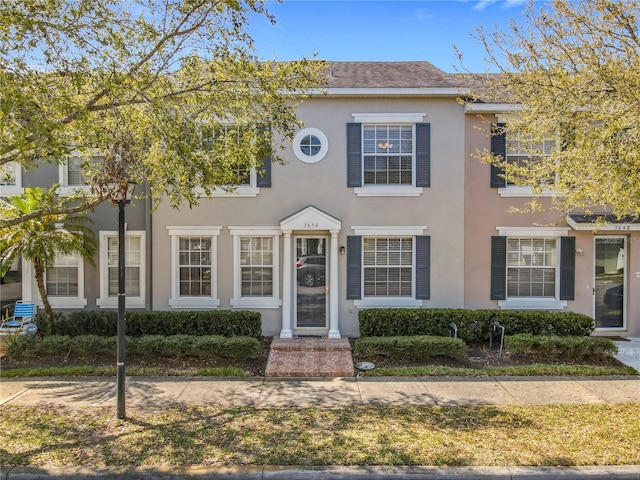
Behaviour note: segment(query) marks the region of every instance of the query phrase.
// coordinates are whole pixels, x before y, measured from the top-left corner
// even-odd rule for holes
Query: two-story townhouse
[[[507,122],[516,105],[480,103],[464,106],[457,100],[467,92],[463,78],[445,73],[425,62],[333,62],[328,70],[326,87],[298,106],[298,117],[305,123],[283,154],[284,165],[266,160],[262,172],[254,172],[233,192],[222,190],[201,199],[198,207],[174,209],[163,203],[152,213],[143,200],[126,207],[127,307],[157,310],[186,309],[251,309],[262,313],[264,335],[297,335],[358,336],[358,310],[373,307],[448,307],[570,310],[594,316],[598,334],[640,335],[640,224],[635,222],[595,225],[590,218],[549,211],[532,214],[508,213],[511,206],[522,206],[531,196],[530,189],[514,186],[492,166],[478,162],[473,153],[484,148],[515,162],[522,156],[518,138],[490,134],[491,125]],[[116,309],[117,303],[117,210],[106,203],[96,208],[94,226],[100,245],[94,268],[78,259],[62,258],[47,280],[54,309]],[[62,194],[83,185],[77,161],[72,158],[61,166],[46,163],[37,171],[16,172],[0,188],[0,195],[18,194],[23,186],[62,184]],[[23,261],[23,282],[17,298],[38,300],[29,265]],[[2,300],[6,302],[9,289],[2,285]]]
[[[600,213],[609,223],[595,223],[596,215],[566,214],[550,208],[554,192],[552,186],[541,194],[540,200],[547,209],[532,213],[512,213],[511,208],[526,210],[526,203],[534,197],[532,188],[513,185],[500,169],[477,160],[477,152],[485,150],[504,158],[509,162],[518,162],[527,158],[531,150],[524,145],[530,139],[518,138],[517,134],[501,128],[518,111],[519,105],[477,102],[466,107],[465,228],[465,307],[473,308],[568,310],[594,317],[596,335],[640,335],[640,220],[618,221],[604,210]],[[541,154],[551,154],[554,139],[549,139],[548,145],[538,145]]]

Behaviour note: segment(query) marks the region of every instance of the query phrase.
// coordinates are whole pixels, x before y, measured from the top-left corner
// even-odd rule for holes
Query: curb
[[[627,480],[640,480],[640,465],[623,466],[551,467],[483,467],[450,467],[408,466],[392,467],[380,466],[330,467],[268,466],[218,467],[46,467],[2,467],[2,480],[33,480],[49,478],[84,480],[108,479],[147,480],[174,480],[183,479],[206,480],[342,480],[362,480],[372,478],[395,480],[440,480],[444,479],[471,480],[482,478],[503,480],[554,479],[564,480],[575,479],[602,480],[606,479]]]

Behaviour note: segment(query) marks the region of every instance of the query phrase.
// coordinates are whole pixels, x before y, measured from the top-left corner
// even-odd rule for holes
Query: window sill
[[[82,308],[87,305],[87,301],[85,298],[73,297],[55,297],[49,296],[48,299],[50,304],[52,308]],[[42,301],[40,302],[38,307],[43,307]]]
[[[83,186],[77,185],[79,186],[63,186],[58,188],[57,193],[60,197],[67,197],[79,194],[86,194],[90,192],[90,186]]]
[[[394,185],[370,185],[372,186],[356,187],[354,189],[354,193],[358,196],[374,196],[393,197],[420,196],[423,192],[423,187],[419,187]]]
[[[220,300],[216,298],[208,297],[180,297],[176,298],[170,298],[168,302],[170,307],[175,308],[216,308],[220,306]]]
[[[16,186],[8,185],[2,185],[4,186],[0,186],[0,196],[5,196],[22,195],[24,192],[24,188]]]
[[[513,299],[502,300],[498,302],[498,306],[503,309],[519,309],[528,310],[526,309],[535,310],[539,309],[542,310],[559,310],[567,308],[567,301],[563,300],[558,300],[554,298],[515,298]]]
[[[508,198],[511,197],[553,197],[558,195],[554,190],[549,189],[545,189],[539,193],[534,192],[531,187],[516,186],[512,185],[513,186],[502,187],[504,188],[498,188],[498,194],[502,197]]]
[[[406,297],[378,297],[374,298],[367,298],[359,300],[354,300],[354,306],[359,309],[366,308],[417,308],[422,306],[422,300],[418,300]]]
[[[118,308],[118,297],[109,297],[107,298],[100,298],[96,300],[96,305],[101,308]],[[125,306],[129,308],[144,308],[145,304],[144,299],[140,297],[125,297]]]
[[[210,198],[219,197],[256,197],[260,192],[260,187],[256,187],[248,185],[242,185],[228,191],[220,189],[212,190],[208,196],[201,188],[196,190],[197,195],[204,197]]]
[[[270,297],[252,297],[248,298],[235,298],[230,300],[230,305],[235,308],[280,308],[282,305],[282,301],[278,299]]]

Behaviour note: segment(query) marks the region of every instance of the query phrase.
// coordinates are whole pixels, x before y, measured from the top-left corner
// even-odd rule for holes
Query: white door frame
[[[596,271],[595,271],[597,252],[597,240],[610,239],[623,240],[624,256],[623,281],[623,291],[625,295],[623,299],[622,312],[622,327],[596,327],[597,331],[627,331],[627,312],[628,296],[626,296],[628,284],[627,270],[628,248],[628,238],[623,235],[594,235],[593,238],[593,292],[594,290],[592,306],[593,318],[596,319],[596,296],[595,292],[596,280]]]

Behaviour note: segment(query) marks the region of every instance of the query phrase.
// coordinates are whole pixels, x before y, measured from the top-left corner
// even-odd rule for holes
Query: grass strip
[[[52,377],[98,377],[102,376],[115,377],[117,368],[109,366],[99,366],[95,367],[87,366],[74,366],[71,367],[16,368],[0,370],[0,378]],[[251,373],[240,368],[234,367],[185,368],[181,369],[158,367],[147,367],[131,366],[126,369],[127,376],[184,376],[188,377],[197,376],[236,377],[242,377],[251,376]]]
[[[409,376],[413,377],[430,376],[471,376],[475,377],[498,376],[604,376],[627,375],[639,375],[634,368],[627,366],[568,365],[564,364],[532,364],[528,365],[501,367],[474,368],[439,366],[396,367],[390,368],[381,367],[361,373],[365,376]]]
[[[522,465],[546,466],[640,465],[640,403],[610,405],[488,406],[451,407],[443,406],[413,406],[398,407],[376,406],[333,408],[278,408],[172,407],[156,413],[130,408],[128,420],[116,420],[115,407],[53,407],[41,408],[4,406],[0,426],[3,436],[3,447],[0,451],[0,464],[35,466],[180,466],[243,465],[382,465],[491,466]]]

